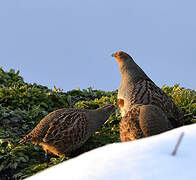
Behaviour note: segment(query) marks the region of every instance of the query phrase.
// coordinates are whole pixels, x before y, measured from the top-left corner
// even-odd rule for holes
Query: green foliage
[[[196,122],[192,117],[196,116],[196,90],[194,90],[182,88],[179,87],[179,84],[177,84],[173,87],[164,85],[162,88],[165,92],[166,93],[171,97],[178,106],[179,108],[180,106],[185,115],[186,119],[186,124],[189,124],[193,122]]]
[[[19,71],[16,72],[12,69],[8,72],[3,71],[0,67],[0,179],[23,179],[36,173],[70,158],[52,156],[48,159],[44,159],[45,155],[41,147],[36,145],[28,144],[21,145],[18,143],[21,138],[33,129],[42,118],[54,110],[61,108],[73,107],[77,108],[94,109],[105,105],[106,104],[111,103],[117,106],[117,91],[107,92],[100,90],[94,90],[91,88],[81,90],[77,89],[65,92],[55,87],[53,90],[41,85],[25,83],[23,79],[19,74]],[[120,113],[118,112],[108,119],[108,120],[76,153],[72,155],[73,157],[90,150],[104,145],[106,144],[120,141],[119,134],[119,129]],[[172,97],[177,105],[180,106],[187,116],[187,124],[195,122],[191,117],[196,115],[196,92],[193,90],[189,90],[184,88],[180,88],[178,84],[173,87],[164,86],[163,89],[168,95]]]

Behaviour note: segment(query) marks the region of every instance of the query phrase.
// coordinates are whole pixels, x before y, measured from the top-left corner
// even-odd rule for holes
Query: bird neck
[[[148,80],[152,81],[150,79],[138,65],[132,60],[131,60],[126,63],[119,63],[119,67],[121,74],[121,83],[126,83],[127,85],[127,83],[131,84],[132,83],[136,83],[140,80]]]
[[[91,121],[89,125],[91,126],[90,129],[91,129],[91,133],[93,133],[97,130],[105,123],[112,113],[113,112],[112,108],[111,110],[107,109],[111,107],[106,107],[108,108],[101,108],[94,110],[91,111],[90,115],[91,117],[89,118]]]

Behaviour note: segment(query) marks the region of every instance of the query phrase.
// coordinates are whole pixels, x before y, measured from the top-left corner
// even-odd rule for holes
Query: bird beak
[[[111,54],[112,57],[115,57],[116,55],[116,53]]]

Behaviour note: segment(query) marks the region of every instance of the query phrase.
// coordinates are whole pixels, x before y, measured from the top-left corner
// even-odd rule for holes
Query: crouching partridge
[[[184,116],[172,99],[165,94],[144,72],[134,61],[126,52],[120,51],[111,55],[117,60],[121,74],[121,82],[120,87],[118,91],[118,104],[122,117],[120,124],[120,133],[121,141],[129,141],[148,136],[155,135],[173,128],[183,125],[184,121]]]
[[[52,112],[42,119],[36,127],[28,134],[24,138],[20,140],[20,143],[29,142],[35,144],[39,144],[44,149],[46,153],[52,153],[58,156],[68,155],[76,150],[81,147],[96,130],[100,128],[103,123],[109,118],[111,114],[115,112],[115,105],[106,105],[106,106],[99,108],[95,110],[88,110],[71,108],[65,109],[60,109]]]

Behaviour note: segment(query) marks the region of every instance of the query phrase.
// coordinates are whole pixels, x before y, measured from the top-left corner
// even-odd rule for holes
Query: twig
[[[180,136],[174,149],[172,153],[172,156],[175,156],[179,146],[181,142],[184,135],[184,132],[182,132]]]

